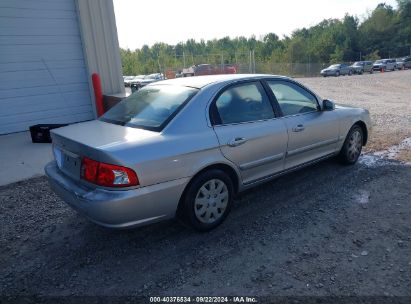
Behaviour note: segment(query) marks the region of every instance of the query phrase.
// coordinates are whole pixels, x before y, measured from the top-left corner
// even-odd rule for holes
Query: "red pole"
[[[102,89],[100,76],[96,73],[93,73],[92,76],[92,80],[95,97],[95,101],[97,114],[98,117],[104,114],[103,99]]]

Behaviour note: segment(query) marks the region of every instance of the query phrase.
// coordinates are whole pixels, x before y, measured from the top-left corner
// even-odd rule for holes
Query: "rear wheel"
[[[360,126],[354,125],[349,131],[342,148],[339,155],[340,159],[342,163],[347,165],[351,165],[356,163],[361,153],[363,142],[363,132]]]
[[[335,75],[335,77],[336,77],[340,76],[340,72],[337,71]]]
[[[233,184],[229,176],[221,170],[213,169],[214,170],[207,171],[196,177],[194,179],[189,185],[181,202],[182,205],[180,207],[181,211],[179,215],[180,219],[186,224],[199,231],[207,231],[216,227],[222,223],[227,216],[231,208],[234,190]]]

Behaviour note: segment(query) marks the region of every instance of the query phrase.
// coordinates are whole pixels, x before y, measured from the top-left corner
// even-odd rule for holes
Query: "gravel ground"
[[[245,193],[237,199],[230,215],[222,226],[208,233],[197,233],[172,221],[132,230],[115,231],[96,226],[78,215],[51,192],[45,176],[0,187],[0,296],[65,296],[69,295],[90,296],[226,295],[283,296],[407,296],[404,301],[411,300],[411,166],[367,154],[362,157],[357,165],[349,167],[341,166],[332,159],[280,178]],[[389,145],[398,143],[410,134],[410,91],[403,80],[411,78],[411,71],[393,73],[322,79],[303,79],[305,83],[324,96],[340,101],[369,108],[373,114],[375,130],[371,143],[376,151],[384,148],[378,142]],[[382,89],[362,89],[360,83]],[[349,92],[342,88],[351,85]],[[378,99],[384,94],[386,101]],[[390,114],[387,119],[382,113]]]

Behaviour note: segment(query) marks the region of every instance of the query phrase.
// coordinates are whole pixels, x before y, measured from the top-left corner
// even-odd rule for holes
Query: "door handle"
[[[243,144],[247,141],[246,139],[241,137],[236,137],[238,138],[233,139],[228,142],[228,146],[233,147],[235,147]]]
[[[300,124],[298,125],[291,130],[294,132],[300,132],[306,129],[305,128],[302,124]]]

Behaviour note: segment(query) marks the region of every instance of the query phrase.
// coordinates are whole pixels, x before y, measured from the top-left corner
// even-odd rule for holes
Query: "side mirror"
[[[333,101],[326,99],[324,99],[322,105],[323,112],[324,111],[331,111],[335,109],[335,103]]]

